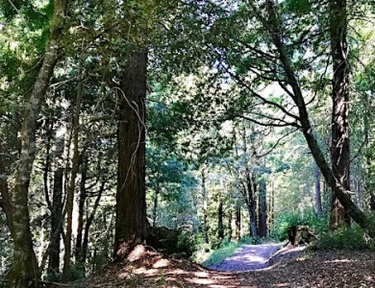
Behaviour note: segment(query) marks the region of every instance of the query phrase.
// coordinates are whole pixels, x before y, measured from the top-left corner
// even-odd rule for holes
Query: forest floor
[[[175,287],[188,288],[195,287],[218,288],[231,288],[242,287],[249,288],[288,287],[375,287],[375,253],[368,251],[313,251],[289,245],[275,253],[271,258],[265,268],[244,272],[222,272],[210,270],[186,260],[178,260],[164,257],[159,253],[145,249],[143,246],[138,246],[129,257],[126,263],[111,265],[101,274],[89,279],[84,283],[79,284],[75,287],[108,287],[142,287],[146,288],[162,287],[171,288]],[[264,262],[263,256],[258,259]]]

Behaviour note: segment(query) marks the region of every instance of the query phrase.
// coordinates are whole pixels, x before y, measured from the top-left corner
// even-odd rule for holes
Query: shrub
[[[288,228],[292,226],[303,225],[307,226],[319,234],[324,232],[328,230],[327,222],[326,217],[318,217],[313,209],[305,209],[301,212],[293,212],[287,211],[281,214],[275,221],[273,233],[272,237],[279,241],[283,241],[287,239],[287,232]]]
[[[331,231],[321,234],[315,246],[319,249],[328,250],[338,249],[339,250],[362,250],[370,248],[371,244],[366,238],[365,235],[364,230],[356,225],[352,227],[348,228],[343,228],[333,231]]]
[[[218,264],[228,257],[232,255],[237,248],[242,245],[240,245],[232,242],[226,242],[225,245],[222,242],[222,246],[218,249],[214,251],[213,252],[202,264],[207,267],[213,265]]]

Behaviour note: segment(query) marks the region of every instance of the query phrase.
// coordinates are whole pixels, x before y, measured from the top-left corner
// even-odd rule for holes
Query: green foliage
[[[213,265],[218,264],[224,260],[226,258],[232,255],[237,248],[242,245],[237,243],[231,242],[227,242],[222,244],[222,246],[218,249],[212,252],[212,254],[202,263],[203,265],[208,267]]]
[[[242,245],[243,244],[250,245],[255,244],[255,242],[253,238],[249,236],[244,236],[243,238],[242,236],[238,243]]]
[[[284,3],[288,10],[294,13],[299,14],[305,14],[311,11],[312,6],[311,4],[311,0],[288,0]]]
[[[277,219],[275,219],[273,234],[273,238],[274,238],[280,241],[283,241],[287,239],[287,229],[292,226],[299,225],[305,225],[319,233],[323,232],[323,231],[327,230],[327,222],[325,217],[319,218],[316,214],[312,209],[305,209],[301,212],[296,212],[286,211],[280,215]]]
[[[335,231],[330,231],[319,236],[316,246],[317,248],[325,250],[331,250],[335,249],[342,250],[362,250],[370,248],[371,244],[368,240],[365,235],[364,230],[356,225],[350,228],[341,228]]]

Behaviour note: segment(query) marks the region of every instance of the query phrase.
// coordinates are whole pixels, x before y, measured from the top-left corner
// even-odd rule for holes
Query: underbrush
[[[273,238],[279,241],[283,241],[287,239],[287,231],[289,227],[293,226],[302,225],[306,225],[316,233],[318,234],[325,233],[328,229],[327,217],[323,216],[319,216],[315,213],[313,209],[306,209],[301,212],[285,212],[280,215],[275,221],[274,228],[272,235]]]
[[[370,249],[375,251],[375,242],[367,236],[363,229],[356,225],[351,226],[353,227],[347,228],[342,228],[332,231],[327,232],[320,235],[316,244],[316,248],[323,250],[365,250]]]
[[[202,265],[207,267],[213,265],[218,264],[224,260],[225,259],[229,257],[233,254],[235,250],[243,244],[239,243],[232,242],[228,242],[224,244],[221,247],[216,250],[212,251],[208,254],[208,258],[203,261]]]

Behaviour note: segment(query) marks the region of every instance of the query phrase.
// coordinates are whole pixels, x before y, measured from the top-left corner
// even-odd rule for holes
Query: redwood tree
[[[330,0],[330,25],[331,53],[333,64],[332,93],[332,120],[331,151],[332,169],[334,176],[340,183],[344,189],[350,191],[350,179],[349,175],[350,161],[349,128],[349,64],[347,59],[348,55],[347,34],[347,0]],[[350,223],[350,218],[334,193],[333,193],[331,207],[331,228],[335,228],[344,222]]]
[[[136,245],[144,242],[147,235],[146,202],[145,197],[145,128],[146,112],[145,108],[146,94],[146,81],[147,53],[144,49],[138,48],[131,53],[123,70],[121,81],[119,90],[117,88],[119,102],[117,139],[118,143],[118,178],[116,200],[115,250],[115,257],[121,259]]]

